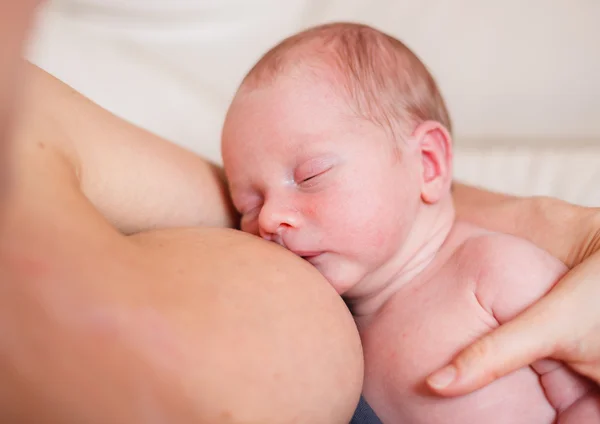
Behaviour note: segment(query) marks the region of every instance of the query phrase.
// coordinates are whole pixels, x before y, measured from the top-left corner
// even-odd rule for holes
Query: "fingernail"
[[[446,387],[452,383],[456,377],[457,373],[456,366],[450,365],[436,372],[430,376],[427,380],[428,384],[432,387],[438,389],[442,389]]]

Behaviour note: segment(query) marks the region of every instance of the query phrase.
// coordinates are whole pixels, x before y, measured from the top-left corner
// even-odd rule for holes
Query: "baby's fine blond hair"
[[[333,78],[334,85],[347,100],[351,108],[357,115],[370,120],[388,130],[396,137],[412,131],[417,124],[429,120],[437,121],[452,132],[452,124],[443,98],[432,75],[418,57],[398,39],[366,25],[354,23],[331,23],[307,29],[282,41],[266,53],[250,71],[242,82],[241,89],[254,89],[271,84],[281,75],[298,70],[309,70],[320,76],[326,75]]]

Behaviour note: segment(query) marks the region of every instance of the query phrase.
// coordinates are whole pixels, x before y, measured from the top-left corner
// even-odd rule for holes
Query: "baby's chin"
[[[359,270],[349,264],[343,263],[345,264],[332,264],[317,266],[317,268],[329,283],[340,296],[348,293],[363,277],[362,273],[358,272]]]

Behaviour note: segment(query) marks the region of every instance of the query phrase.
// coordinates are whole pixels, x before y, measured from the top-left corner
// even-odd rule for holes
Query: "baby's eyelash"
[[[298,184],[304,188],[311,188],[318,184],[320,180],[319,176],[320,177],[324,176],[329,170],[329,169],[311,176],[303,180]]]
[[[329,171],[335,165],[335,161],[327,157],[322,158],[318,158],[307,161],[298,166],[294,171],[294,178],[297,183],[302,183],[310,180]]]
[[[309,177],[304,179],[304,180],[300,181],[303,183],[311,180],[317,177],[322,174],[316,174],[314,175]]]
[[[298,183],[299,184],[303,184],[311,181],[318,177],[319,177],[325,174],[330,171],[333,167],[334,166],[331,166],[324,169],[317,170],[316,172],[313,172],[309,174],[310,176],[301,179]]]

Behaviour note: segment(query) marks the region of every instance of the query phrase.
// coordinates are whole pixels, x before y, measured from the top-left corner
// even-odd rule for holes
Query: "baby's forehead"
[[[260,85],[248,84],[242,85],[236,94],[229,109],[237,115],[241,114],[262,115],[266,113],[273,113],[282,114],[286,111],[290,111],[289,117],[301,110],[303,119],[315,112],[314,120],[318,120],[324,113],[333,122],[339,125],[338,121],[355,117],[354,111],[340,79],[335,70],[326,68],[318,69],[300,66],[280,75]]]

